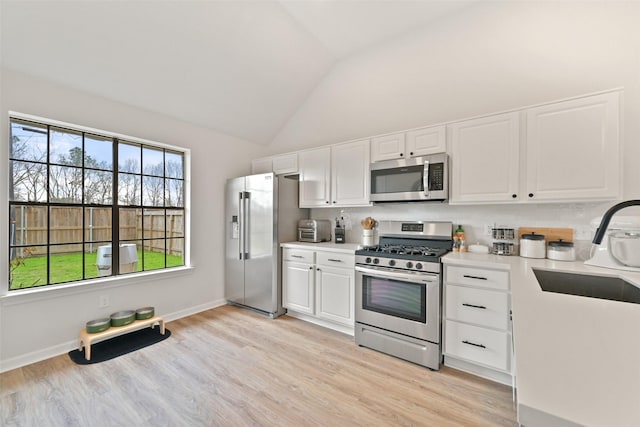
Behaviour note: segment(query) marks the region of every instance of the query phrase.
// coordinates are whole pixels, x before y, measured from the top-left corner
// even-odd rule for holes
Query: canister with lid
[[[556,241],[550,241],[548,245],[547,252],[547,257],[548,259],[564,261],[575,261],[575,253],[574,246],[572,242],[562,241],[564,240],[560,239]]]
[[[546,245],[544,235],[538,234],[533,232],[528,234],[522,234],[520,241],[520,256],[530,258],[545,258],[546,254]]]

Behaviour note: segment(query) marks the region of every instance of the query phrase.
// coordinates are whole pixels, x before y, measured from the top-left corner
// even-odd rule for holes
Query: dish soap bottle
[[[465,234],[464,230],[461,225],[458,225],[458,227],[455,231],[454,238],[454,247],[458,246],[457,247],[457,252],[466,252],[466,245]]]

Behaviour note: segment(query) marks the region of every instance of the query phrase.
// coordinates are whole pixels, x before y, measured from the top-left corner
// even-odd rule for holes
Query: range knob
[[[389,266],[395,266],[396,263],[395,260],[390,260],[389,262]]]
[[[421,270],[423,267],[424,266],[420,263],[416,263],[415,268],[419,270]]]
[[[365,263],[369,264],[369,262],[370,264],[372,260],[371,257],[367,257],[365,260]]]
[[[413,267],[413,263],[410,261],[409,260],[406,264],[406,268],[410,268],[409,269]]]
[[[373,261],[374,264],[379,264],[379,260],[378,258],[374,258]]]

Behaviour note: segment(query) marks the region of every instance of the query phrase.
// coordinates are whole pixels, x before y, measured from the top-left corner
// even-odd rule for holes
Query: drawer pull
[[[486,348],[486,346],[481,344],[474,343],[466,340],[465,340],[461,342],[468,345],[476,346],[474,347]]]
[[[297,255],[291,255],[292,258],[303,258],[303,256]]]
[[[471,304],[466,303],[462,303],[463,306],[476,308],[481,309],[485,309],[488,307],[484,306]]]
[[[463,275],[464,278],[467,278],[479,280],[489,280],[485,277],[476,276],[470,275]]]
[[[342,260],[338,259],[333,259],[329,258],[328,261],[337,262],[343,262]]]

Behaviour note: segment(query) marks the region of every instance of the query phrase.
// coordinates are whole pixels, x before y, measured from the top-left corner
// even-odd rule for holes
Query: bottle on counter
[[[461,225],[458,225],[458,227],[455,231],[454,236],[454,251],[459,252],[466,252],[467,248],[465,237],[465,233],[464,230]],[[456,251],[456,247],[457,245],[457,249]]]

